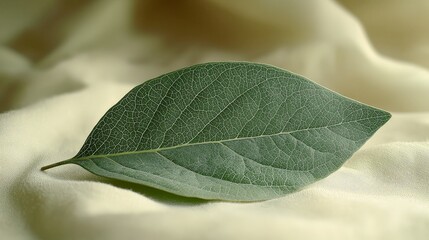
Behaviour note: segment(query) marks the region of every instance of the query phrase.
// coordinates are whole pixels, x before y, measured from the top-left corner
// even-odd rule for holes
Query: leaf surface
[[[389,113],[351,100],[320,86],[301,76],[270,66],[252,63],[225,62],[200,64],[163,75],[135,87],[104,115],[91,132],[78,154],[71,159],[45,167],[44,169],[68,163],[77,164],[97,175],[142,184],[183,196],[236,201],[254,201],[275,198],[297,190],[327,176],[336,170],[391,117]]]

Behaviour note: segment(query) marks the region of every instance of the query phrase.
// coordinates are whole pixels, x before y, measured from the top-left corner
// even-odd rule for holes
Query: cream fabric
[[[98,1],[17,0],[0,2],[0,107],[3,112],[0,116],[0,239],[293,239],[426,239],[429,234],[429,17],[429,2],[422,0],[336,1],[322,0],[292,1],[266,0],[144,1],[116,0]],[[250,203],[209,202],[181,198],[148,188],[96,177],[77,166],[68,165],[42,172],[39,167],[74,156],[102,114],[135,85],[166,72],[201,62],[239,60],[267,63],[289,69],[356,100],[393,112],[393,118],[339,170],[323,180],[309,186],[302,191],[269,201]]]

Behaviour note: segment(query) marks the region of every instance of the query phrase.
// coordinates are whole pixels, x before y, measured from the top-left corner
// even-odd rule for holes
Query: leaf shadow
[[[116,187],[133,191],[140,194],[153,200],[164,204],[180,206],[198,206],[206,204],[214,200],[208,200],[196,198],[186,197],[177,195],[161,190],[147,186],[118,180],[110,179],[100,177],[96,180],[103,183],[108,184]]]
[[[48,174],[56,178],[64,180],[73,181],[85,181],[96,182],[110,185],[119,188],[129,190],[144,196],[160,203],[171,205],[182,206],[197,206],[211,202],[213,202],[216,200],[208,200],[181,196],[174,194],[161,190],[147,186],[135,183],[128,182],[119,180],[106,178],[104,177],[95,175],[85,171],[77,166],[73,166],[75,171],[56,171],[55,169],[51,170]]]
[[[68,168],[60,169],[51,169],[45,172],[47,174],[58,179],[69,181],[85,181],[96,182],[110,185],[115,187],[132,191],[153,200],[163,204],[179,206],[198,206],[209,203],[218,201],[220,200],[211,200],[188,197],[181,196],[174,194],[161,190],[147,186],[135,183],[128,182],[120,180],[107,178],[105,177],[96,175],[84,170],[84,169],[77,165],[71,164]]]

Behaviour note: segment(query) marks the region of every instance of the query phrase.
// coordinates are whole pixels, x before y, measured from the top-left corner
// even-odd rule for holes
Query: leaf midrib
[[[331,127],[338,126],[344,124],[365,120],[380,118],[384,118],[389,115],[381,115],[379,116],[371,117],[358,119],[350,121],[337,123],[335,124],[325,126],[309,128],[301,129],[296,130],[287,132],[281,132],[273,134],[269,134],[256,136],[236,138],[214,141],[210,141],[194,143],[187,143],[169,147],[160,148],[144,150],[139,151],[125,152],[115,153],[109,154],[93,155],[77,158],[73,158],[68,160],[81,160],[101,158],[128,155],[148,153],[156,153],[162,151],[174,149],[182,147],[192,146],[199,145],[215,143],[220,144],[227,142],[240,140],[253,139],[265,137],[277,136],[282,135],[295,133],[297,132],[313,130]]]

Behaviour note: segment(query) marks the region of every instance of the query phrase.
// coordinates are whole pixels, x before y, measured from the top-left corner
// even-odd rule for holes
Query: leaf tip
[[[385,120],[383,124],[387,122],[391,119],[392,115],[391,113],[384,110],[380,110],[381,112],[381,114],[380,114],[383,118]]]

